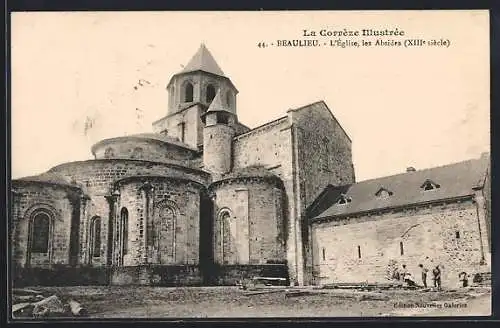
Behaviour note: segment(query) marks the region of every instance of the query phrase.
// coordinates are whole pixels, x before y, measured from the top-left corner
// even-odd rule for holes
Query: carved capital
[[[116,190],[110,195],[106,195],[105,197],[106,199],[109,203],[111,205],[115,204],[120,196],[120,192],[117,190]]]
[[[139,189],[144,191],[148,194],[154,190],[154,186],[148,181],[146,181]]]

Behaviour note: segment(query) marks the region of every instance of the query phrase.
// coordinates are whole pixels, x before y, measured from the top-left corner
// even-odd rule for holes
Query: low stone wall
[[[261,265],[227,265],[214,267],[211,273],[212,278],[211,280],[211,284],[220,285],[231,285],[233,286],[244,280],[253,278],[254,277],[265,277],[286,278],[288,284],[288,278],[289,280],[287,265],[285,264],[265,264]]]
[[[198,266],[194,265],[142,265],[140,266],[136,266],[114,267],[112,270],[111,285],[139,285],[162,286],[201,286],[203,281]]]
[[[27,268],[18,267],[12,269],[12,279],[14,287],[31,286],[70,286],[93,285],[108,285],[108,269],[103,267],[77,267],[55,266],[51,268],[41,268],[37,267]]]

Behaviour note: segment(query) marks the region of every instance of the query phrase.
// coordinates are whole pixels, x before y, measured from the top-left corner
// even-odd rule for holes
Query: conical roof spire
[[[202,42],[198,50],[185,67],[180,73],[184,73],[196,71],[200,70],[206,72],[221,76],[224,76],[224,73],[215,60],[212,55]]]
[[[219,89],[216,94],[216,95],[212,101],[207,111],[207,112],[223,111],[232,113],[227,104],[222,100],[222,96],[220,90],[221,89]]]

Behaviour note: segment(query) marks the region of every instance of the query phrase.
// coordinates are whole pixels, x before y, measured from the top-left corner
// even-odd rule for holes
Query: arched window
[[[211,101],[215,98],[216,92],[215,87],[213,85],[209,84],[206,88],[206,102],[208,103],[213,102]]]
[[[105,158],[110,158],[114,157],[114,152],[112,148],[111,147],[107,147],[109,148],[106,148],[104,155]]]
[[[90,246],[91,258],[96,257],[100,257],[101,245],[101,221],[100,217],[97,216],[92,218],[90,228],[90,236],[89,240],[90,242]]]
[[[175,263],[176,259],[176,243],[177,223],[177,219],[179,215],[179,210],[177,204],[169,200],[163,200],[156,204],[155,206],[153,227],[150,233],[151,243],[155,246],[153,246],[157,251],[157,259],[160,264],[164,264]]]
[[[50,230],[50,218],[48,214],[43,212],[38,212],[33,218],[31,236],[31,253],[48,253],[49,248]]]
[[[233,96],[231,92],[232,91],[228,91],[226,94],[226,105],[230,108],[232,108],[233,104]]]
[[[121,217],[122,237],[122,254],[124,255],[128,254],[128,212],[127,208],[123,207],[121,211]]]
[[[185,84],[184,91],[184,102],[192,102],[193,100],[193,87],[192,83],[188,82]]]
[[[230,220],[231,216],[230,212],[226,209],[219,213],[220,235],[220,256],[222,264],[227,264],[230,262],[231,240]]]

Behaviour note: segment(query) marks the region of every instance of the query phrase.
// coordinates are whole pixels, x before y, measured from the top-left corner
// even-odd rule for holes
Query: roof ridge
[[[480,158],[470,158],[472,159],[462,160],[462,161],[445,164],[440,165],[436,166],[419,169],[413,172],[403,172],[395,174],[377,177],[359,181],[359,182],[354,183],[356,184],[378,180],[386,178],[390,178],[403,175],[419,173],[436,169],[453,166],[455,165],[464,164],[468,162],[479,161],[482,159]]]
[[[197,51],[193,56],[188,63],[181,72],[183,73],[201,70],[210,73],[221,76],[225,76],[223,71],[217,63],[213,56],[203,42],[201,44]]]

